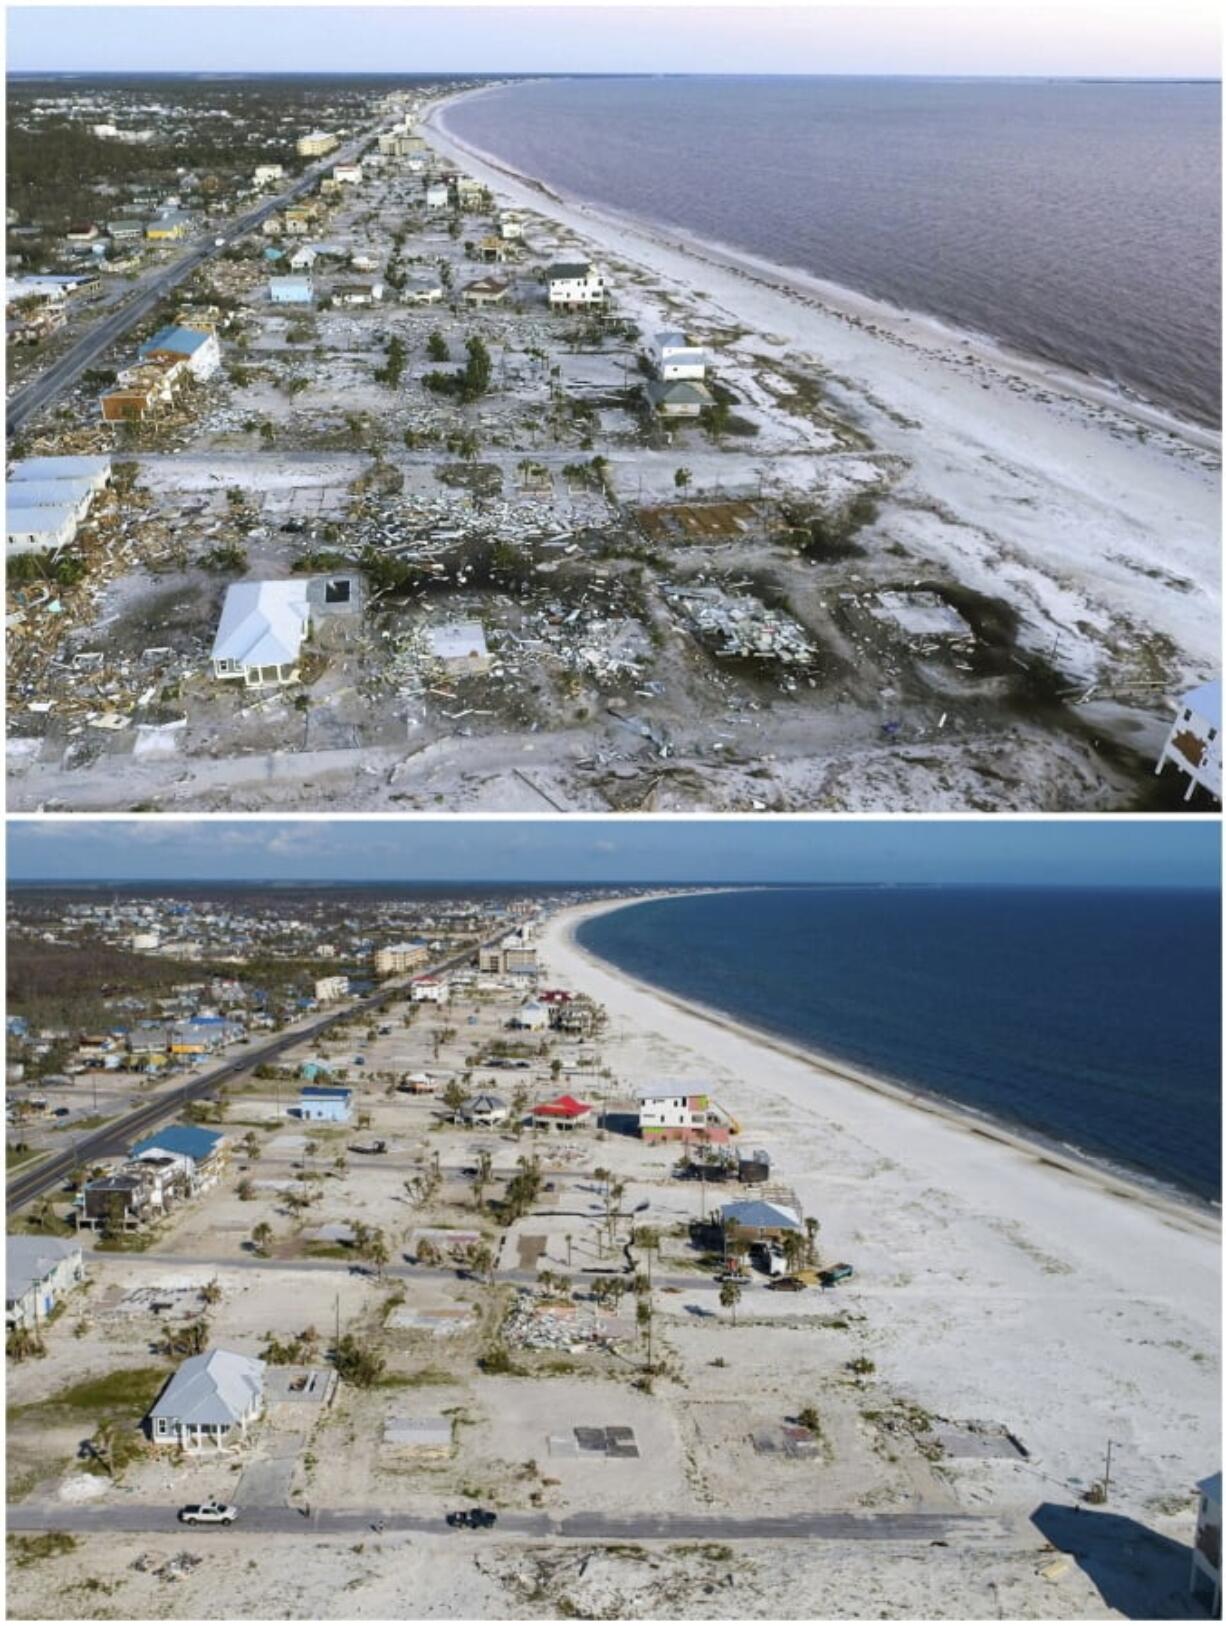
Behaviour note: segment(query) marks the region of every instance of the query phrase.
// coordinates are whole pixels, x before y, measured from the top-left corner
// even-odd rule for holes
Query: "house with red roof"
[[[569,1094],[563,1094],[554,1099],[534,1106],[532,1110],[532,1123],[534,1128],[546,1128],[553,1124],[562,1129],[572,1129],[591,1123],[593,1108]]]

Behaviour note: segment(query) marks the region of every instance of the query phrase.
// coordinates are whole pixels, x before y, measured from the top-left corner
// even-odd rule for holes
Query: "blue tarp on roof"
[[[308,1099],[326,1099],[349,1100],[353,1092],[347,1088],[339,1087],[305,1085],[300,1090],[300,1097]]]

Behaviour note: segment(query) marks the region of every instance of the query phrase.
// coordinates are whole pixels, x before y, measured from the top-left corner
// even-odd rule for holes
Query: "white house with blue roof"
[[[270,302],[274,304],[288,304],[309,305],[313,303],[314,293],[313,284],[310,278],[305,276],[278,276],[269,279],[268,285]]]
[[[297,1112],[300,1118],[309,1121],[345,1123],[349,1121],[352,1109],[352,1091],[342,1086],[304,1085],[300,1090]]]
[[[174,1124],[157,1130],[132,1146],[129,1156],[134,1162],[168,1156],[187,1159],[188,1165],[188,1184],[193,1192],[208,1190],[216,1184],[225,1166],[228,1143],[225,1135],[198,1125]]]

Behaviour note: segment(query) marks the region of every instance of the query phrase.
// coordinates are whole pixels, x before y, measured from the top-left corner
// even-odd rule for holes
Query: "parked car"
[[[238,1516],[238,1508],[232,1505],[220,1503],[213,1498],[202,1503],[188,1505],[180,1509],[178,1517],[180,1522],[193,1525],[206,1524],[229,1525],[234,1523]]]
[[[820,1276],[820,1281],[823,1288],[830,1288],[854,1276],[854,1268],[849,1264],[844,1262],[836,1264],[821,1271]]]
[[[805,1290],[810,1284],[797,1276],[785,1276],[775,1278],[767,1283],[768,1290],[776,1291],[793,1292]]]
[[[497,1514],[490,1510],[478,1507],[473,1509],[458,1510],[447,1514],[446,1519],[447,1524],[454,1528],[487,1529],[493,1527],[497,1521]]]

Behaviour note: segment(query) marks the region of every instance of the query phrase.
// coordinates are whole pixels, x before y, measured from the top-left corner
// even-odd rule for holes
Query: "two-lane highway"
[[[7,434],[13,437],[31,417],[45,409],[117,340],[157,306],[165,296],[208,261],[223,252],[226,247],[260,228],[268,217],[305,195],[332,165],[351,161],[379,131],[366,133],[328,155],[326,160],[310,169],[284,193],[267,201],[235,220],[219,225],[216,237],[212,234],[153,276],[143,281],[134,296],[90,329],[62,356],[11,398],[6,407]]]
[[[956,1513],[907,1512],[871,1515],[834,1512],[747,1516],[695,1513],[610,1515],[583,1511],[555,1518],[546,1513],[500,1513],[494,1536],[450,1529],[443,1514],[415,1514],[383,1509],[308,1509],[288,1506],[242,1508],[233,1532],[267,1536],[353,1536],[380,1527],[381,1534],[420,1534],[480,1542],[502,1536],[599,1541],[686,1541],[805,1540],[925,1543],[1016,1544],[1020,1538],[1033,1548],[1037,1540],[1002,1517]],[[80,1533],[171,1533],[181,1529],[175,1507],[126,1503],[103,1507],[72,1505],[10,1505],[5,1512],[9,1532],[59,1530]],[[221,1554],[232,1537],[227,1529],[193,1529],[193,1539],[216,1539]]]

